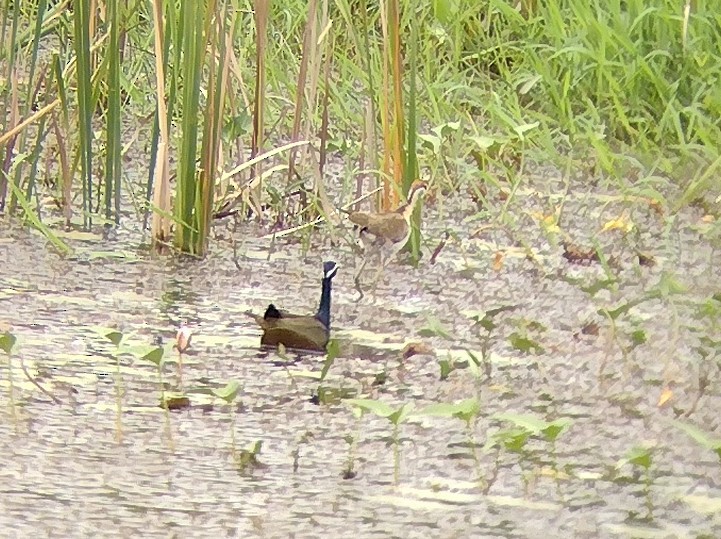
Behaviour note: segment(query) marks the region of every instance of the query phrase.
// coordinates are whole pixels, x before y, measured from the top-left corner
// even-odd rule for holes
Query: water
[[[443,215],[426,208],[426,259],[446,228],[458,234],[441,252],[435,265],[422,264],[416,271],[396,260],[387,270],[376,294],[357,303],[351,275],[355,260],[347,247],[332,247],[324,233],[316,234],[306,257],[294,241],[278,241],[268,263],[268,241],[248,225],[235,232],[218,227],[218,241],[205,261],[156,257],[142,248],[138,232],[121,230],[117,238],[70,237],[75,254],[63,260],[38,234],[3,224],[0,239],[0,322],[19,337],[13,364],[18,421],[9,412],[7,363],[0,367],[2,419],[0,425],[0,526],[4,536],[141,537],[227,536],[300,537],[721,537],[721,469],[718,456],[670,423],[675,417],[721,440],[718,351],[703,359],[704,336],[713,338],[713,323],[697,314],[721,283],[718,255],[699,230],[700,213],[692,207],[670,222],[643,204],[613,199],[603,207],[592,194],[569,197],[561,226],[582,246],[597,240],[611,260],[616,289],[601,289],[593,296],[581,289],[608,277],[599,263],[569,264],[557,239],[542,228],[531,212],[547,210],[549,197],[532,191],[520,193],[509,209],[515,222],[469,234],[479,226],[467,201],[445,201]],[[314,312],[319,296],[321,261],[337,259],[342,267],[334,282],[333,331],[342,348],[323,386],[398,406],[411,402],[417,411],[430,404],[478,397],[481,411],[472,428],[479,463],[474,462],[463,420],[416,415],[400,426],[397,484],[391,422],[369,413],[357,420],[346,403],[311,404],[324,357],[258,350],[259,330],[243,311],[261,312],[270,301],[293,312]],[[155,366],[122,355],[122,443],[116,440],[115,361],[111,349],[90,328],[99,325],[121,328],[137,344],[172,341],[181,322],[195,328],[192,347],[182,362],[185,389],[220,388],[233,378],[243,384],[239,400],[232,404],[191,392],[191,408],[170,413],[172,445],[166,432]],[[572,426],[554,443],[531,437],[521,453],[480,447],[509,424],[494,417],[503,412],[550,421],[569,417]],[[467,362],[469,349],[479,358],[485,345],[490,352],[489,376],[459,367],[441,382],[438,360]],[[611,310],[677,280],[686,290],[637,304],[611,322],[599,309]],[[261,440],[260,467],[239,469],[231,450],[233,428],[237,451]],[[599,232],[600,227],[628,207],[637,233]],[[621,462],[636,447],[648,448],[651,458],[648,480],[644,468]],[[402,346],[413,341],[431,344],[436,352],[401,359]],[[496,307],[510,307],[495,317],[491,336],[473,319]],[[56,404],[26,379],[20,360],[33,378],[62,403]],[[651,267],[638,265],[635,250],[649,252],[657,262]],[[243,242],[236,267],[227,237]],[[352,439],[354,479],[344,479]],[[175,386],[177,370],[172,363],[165,367],[166,382]],[[523,342],[540,346],[539,353],[519,351]],[[658,406],[665,387],[671,400]],[[374,384],[377,375],[386,372],[385,384]],[[581,332],[590,321],[599,331]],[[699,394],[699,378],[710,382]],[[493,256],[505,250],[501,265]],[[525,246],[537,255],[527,260]]]

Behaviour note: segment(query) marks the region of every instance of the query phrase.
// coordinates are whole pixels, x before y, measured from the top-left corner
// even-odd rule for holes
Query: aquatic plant
[[[493,415],[494,419],[511,423],[514,426],[499,430],[491,436],[486,444],[487,449],[498,445],[511,452],[522,456],[526,454],[526,445],[531,437],[543,440],[550,444],[550,456],[555,478],[558,479],[560,474],[558,468],[556,458],[556,443],[559,437],[569,429],[572,424],[572,419],[563,417],[552,421],[544,421],[534,416],[511,413],[499,413]],[[524,480],[528,486],[527,480],[524,476]]]
[[[653,515],[653,502],[651,494],[651,488],[652,482],[651,469],[653,462],[653,454],[654,448],[647,445],[638,445],[627,452],[626,456],[618,461],[615,467],[617,471],[628,465],[632,465],[641,469],[643,474],[644,480],[643,486],[647,512],[645,519],[651,519]]]
[[[342,402],[366,412],[370,412],[379,417],[387,419],[392,426],[392,439],[394,463],[394,482],[398,484],[400,471],[400,425],[410,417],[414,406],[412,402],[403,404],[399,407],[394,409],[389,405],[381,401],[372,399],[347,399]]]
[[[671,424],[678,429],[686,434],[703,448],[713,451],[718,457],[721,464],[721,438],[716,438],[712,437],[707,433],[698,427],[690,423],[677,420],[670,420]]]
[[[158,377],[158,387],[160,394],[160,405],[164,411],[165,432],[167,437],[170,450],[174,451],[175,448],[173,438],[169,411],[171,408],[163,379],[163,371],[166,348],[162,346],[142,346],[130,348],[129,351],[133,356],[142,361],[147,361],[156,366],[156,370]]]
[[[112,352],[115,362],[116,367],[114,384],[115,388],[116,404],[116,439],[118,443],[122,442],[123,437],[122,420],[122,398],[123,392],[120,364],[121,347],[125,337],[121,331],[115,329],[100,327],[93,327],[93,331],[103,338],[111,343],[114,347]]]
[[[475,438],[475,423],[480,412],[480,401],[476,397],[453,403],[436,403],[425,407],[413,413],[413,415],[419,416],[452,418],[461,420],[464,423],[468,446],[475,465],[477,477],[481,490],[485,491],[487,485],[484,480],[477,450],[478,445]]]
[[[261,451],[263,442],[260,439],[249,444],[246,448],[234,453],[233,455],[237,470],[241,474],[249,473],[257,469],[261,469],[267,466],[261,462],[258,457]]]
[[[239,382],[235,380],[229,380],[223,388],[211,388],[210,392],[214,396],[222,400],[229,405],[230,417],[229,427],[231,443],[231,452],[235,458],[236,456],[236,435],[235,431],[236,421],[236,411],[233,403],[239,395],[241,388],[241,386]],[[258,446],[258,453],[260,449],[260,446]]]
[[[355,455],[357,443],[356,442],[357,438],[353,434],[348,434],[343,438],[348,447],[348,451],[346,459],[346,464],[341,475],[345,479],[353,479],[356,477],[357,473],[355,469]],[[359,419],[362,414],[361,410],[358,408],[354,408],[354,414]]]
[[[193,332],[188,326],[181,326],[176,333],[175,343],[174,347],[178,353],[178,386],[182,389],[183,382],[182,377],[183,355],[189,348],[192,340]]]
[[[8,379],[8,395],[10,406],[10,410],[13,422],[13,423],[17,432],[18,426],[18,419],[15,398],[15,391],[13,377],[13,366],[12,355],[13,349],[17,340],[14,334],[8,331],[0,335],[0,348],[4,351],[6,355]]]

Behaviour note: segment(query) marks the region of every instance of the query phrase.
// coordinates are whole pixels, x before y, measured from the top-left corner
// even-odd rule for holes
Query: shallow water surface
[[[698,233],[693,209],[680,216],[667,236],[661,236],[662,224],[650,209],[632,208],[639,236],[601,242],[617,260],[613,270],[617,283],[590,293],[588,288],[608,277],[600,263],[571,264],[536,222],[521,219],[515,232],[493,229],[471,238],[473,210],[456,200],[458,207],[439,216],[426,208],[426,260],[446,227],[459,233],[432,265],[423,262],[416,271],[399,260],[390,266],[376,292],[355,303],[351,250],[332,246],[320,235],[305,258],[297,244],[278,242],[268,262],[268,242],[247,240],[235,266],[227,244],[217,243],[204,261],[156,257],[138,248],[139,236],[121,231],[117,239],[70,238],[75,254],[63,260],[36,233],[1,225],[0,321],[19,337],[12,365],[17,421],[10,412],[7,363],[0,367],[2,418],[0,425],[0,528],[4,537],[52,536],[57,537],[256,537],[721,537],[721,467],[718,456],[671,423],[675,418],[721,440],[718,357],[700,358],[704,336],[711,336],[696,308],[720,289],[718,255]],[[347,402],[311,403],[324,356],[258,350],[259,330],[243,311],[262,312],[269,301],[294,312],[313,312],[318,300],[321,260],[338,259],[342,268],[334,282],[333,329],[341,351],[322,385],[357,397],[379,399],[395,408],[411,402],[415,409],[477,397],[481,409],[469,432],[461,419],[412,415],[398,431],[398,470],[394,465],[393,428],[387,419],[368,413],[357,419]],[[171,440],[167,433],[155,366],[122,354],[122,442],[116,440],[116,366],[112,349],[90,329],[98,325],[119,328],[138,344],[172,341],[181,322],[195,328],[191,350],[183,358],[184,388],[223,387],[230,379],[241,382],[240,398],[233,405],[191,391],[191,408],[170,412]],[[532,435],[520,451],[483,445],[512,424],[497,417],[500,413],[571,422],[554,443]],[[580,242],[596,233],[583,231],[615,214],[613,203],[600,207],[580,197],[567,203],[568,223]],[[258,466],[240,469],[231,451],[233,437],[238,451],[262,440]],[[520,194],[516,216],[542,206],[542,194]],[[612,320],[604,314],[659,288],[668,292],[630,307]],[[408,341],[431,344],[434,353],[402,358],[401,351]],[[641,446],[650,454],[648,473],[642,465],[620,462]],[[489,364],[478,372],[467,367],[469,350],[478,358],[486,348]],[[501,308],[490,333],[478,321],[486,310]],[[61,403],[56,404],[27,380],[19,360],[31,375]],[[652,267],[638,264],[634,249],[650,252],[656,263]],[[439,360],[458,366],[441,382]],[[166,383],[176,385],[176,367],[165,367]],[[343,478],[352,455],[355,478]],[[667,291],[674,281],[684,285],[683,294]],[[506,252],[500,267],[494,254]],[[699,379],[711,382],[699,392]],[[250,229],[234,233],[253,237]]]

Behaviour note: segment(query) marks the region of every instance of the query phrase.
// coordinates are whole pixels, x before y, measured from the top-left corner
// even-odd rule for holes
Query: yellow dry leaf
[[[711,223],[715,222],[715,218],[713,215],[707,214],[708,215],[704,215],[701,219],[702,222],[707,223]]]
[[[493,271],[500,272],[503,266],[503,262],[505,257],[505,253],[501,251],[497,251],[494,256],[492,267]]]
[[[608,221],[603,225],[602,231],[617,230],[621,230],[626,233],[630,232],[634,227],[633,223],[628,220],[626,216],[621,216],[617,218]]]
[[[657,404],[658,407],[663,407],[667,403],[673,398],[673,392],[669,386],[666,386],[662,391],[659,400]]]

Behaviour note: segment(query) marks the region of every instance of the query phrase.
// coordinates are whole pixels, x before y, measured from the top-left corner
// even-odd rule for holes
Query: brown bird
[[[324,265],[320,299],[318,309],[315,315],[295,315],[276,308],[274,304],[269,304],[262,317],[251,312],[245,312],[256,321],[263,331],[261,339],[261,345],[274,347],[281,344],[290,349],[295,349],[317,351],[324,351],[329,339],[330,332],[331,282],[339,267],[335,262],[327,261]]]
[[[360,275],[365,266],[371,250],[378,251],[380,259],[379,267],[373,282],[378,280],[384,267],[391,261],[406,244],[411,234],[411,216],[425,193],[428,185],[420,180],[413,183],[409,192],[407,203],[402,205],[393,211],[380,213],[366,212],[349,212],[349,220],[357,225],[360,229],[359,233],[361,240],[366,246],[368,252],[355,276],[356,286],[360,293],[359,281]]]

